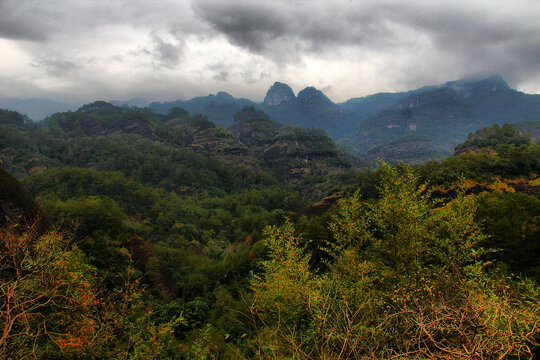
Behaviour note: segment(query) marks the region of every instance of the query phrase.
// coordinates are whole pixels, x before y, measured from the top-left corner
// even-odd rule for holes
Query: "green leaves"
[[[289,222],[281,228],[269,228],[266,233],[271,258],[262,262],[264,273],[252,279],[254,298],[252,313],[258,321],[255,340],[276,346],[260,348],[278,357],[309,358],[350,358],[371,357],[382,358],[421,355],[426,358],[485,356],[495,353],[530,355],[529,346],[535,337],[536,325],[540,320],[538,299],[531,301],[531,296],[521,297],[518,287],[511,293],[512,280],[496,278],[487,272],[490,262],[485,260],[486,251],[478,245],[487,239],[474,219],[477,207],[474,197],[458,192],[457,197],[445,204],[432,204],[425,186],[418,186],[418,178],[410,168],[404,165],[393,167],[383,163],[381,167],[380,199],[375,202],[363,202],[358,194],[342,201],[330,227],[334,235],[333,258],[327,272],[321,275],[310,269],[297,235]],[[534,284],[522,288],[523,293],[535,293]]]

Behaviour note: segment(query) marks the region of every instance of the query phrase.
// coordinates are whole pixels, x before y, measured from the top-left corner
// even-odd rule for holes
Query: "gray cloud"
[[[79,0],[0,0],[0,38],[36,41],[45,41],[56,35],[68,35],[73,36],[106,26],[124,26],[133,28],[150,29],[158,27],[167,28],[172,31],[187,33],[201,33],[206,26],[193,18],[188,3],[183,1],[169,0],[152,1],[134,0],[97,1]]]
[[[222,61],[218,61],[220,62],[211,63],[206,66],[206,69],[210,74],[211,72],[212,80],[220,82],[224,82],[229,80],[231,73],[232,69],[231,66]]]
[[[156,67],[161,67],[161,66],[172,69],[179,64],[183,56],[184,49],[185,43],[183,39],[179,37],[173,39],[168,41],[159,36],[155,33],[152,33],[151,36],[153,43],[152,49],[150,52],[156,62]]]
[[[30,65],[37,68],[45,68],[46,73],[54,77],[64,77],[69,75],[72,71],[80,68],[80,65],[72,61],[59,58],[50,58],[46,59],[41,59],[36,62]]]
[[[230,40],[234,44],[248,49],[254,52],[263,52],[267,45],[267,41],[272,41],[285,35],[289,35],[289,30],[287,26],[288,18],[283,11],[278,11],[268,4],[252,2],[242,2],[218,3],[214,1],[203,1],[193,3],[195,12],[202,20],[206,21],[219,32],[224,33]]]
[[[388,25],[385,6],[364,5],[354,6],[345,1],[330,2],[326,1],[283,1],[267,2],[229,1],[225,3],[217,3],[211,0],[192,1],[193,10],[198,18],[206,22],[216,31],[225,35],[232,44],[245,48],[255,53],[270,56],[277,46],[288,48],[294,47],[296,51],[319,52],[345,45],[360,46],[385,46],[394,45],[399,32]]]
[[[49,12],[40,10],[35,12],[33,9],[36,5],[39,9],[39,3],[34,1],[8,0],[2,0],[0,3],[0,38],[35,41],[41,42],[46,40],[48,32],[51,26],[51,18]]]
[[[41,41],[46,41],[46,36],[40,29],[35,26],[25,24],[16,20],[8,19],[0,15],[0,37],[3,38],[20,40]],[[3,9],[0,9],[1,13]]]
[[[209,64],[205,67],[205,71],[212,76],[212,80],[220,82],[235,81],[239,81],[244,84],[255,84],[265,79],[270,79],[272,73],[270,69],[265,67],[260,61],[252,60],[245,63],[235,63],[228,61],[217,61]]]
[[[223,34],[231,43],[255,54],[267,56],[275,61],[294,62],[304,53],[326,58],[339,57],[343,49],[354,49],[354,56],[361,58],[364,54],[403,53],[412,59],[403,68],[412,68],[410,62],[415,61],[416,65],[429,64],[432,79],[439,69],[455,67],[461,75],[470,75],[484,73],[499,73],[511,81],[518,82],[540,72],[539,54],[540,50],[540,24],[537,20],[540,9],[538,3],[525,2],[517,4],[501,3],[496,6],[491,2],[441,2],[409,1],[405,2],[311,1],[278,1],[270,3],[259,3],[235,0],[219,3],[209,0],[192,1],[195,14],[219,33]],[[428,49],[421,57],[406,53],[409,47],[413,52],[420,44]]]
[[[27,79],[28,83],[16,91],[24,94],[35,80],[35,93],[47,89],[61,92],[86,91],[87,96],[107,94],[114,98],[137,97],[143,94],[121,92],[136,91],[165,96],[169,91],[190,97],[215,91],[215,82],[223,89],[254,97],[263,97],[269,84],[279,78],[300,89],[309,85],[323,87],[331,94],[340,93],[342,98],[364,95],[374,91],[404,90],[468,76],[502,75],[513,87],[523,83],[540,91],[540,1],[519,0],[494,4],[491,0],[413,1],[313,0],[155,0],[121,0],[107,1],[73,0],[0,0],[0,45],[14,53],[1,55],[17,60],[5,61],[12,69],[1,78],[0,88],[7,94],[19,78]],[[31,67],[17,66],[18,59]],[[53,89],[56,80],[59,89]]]

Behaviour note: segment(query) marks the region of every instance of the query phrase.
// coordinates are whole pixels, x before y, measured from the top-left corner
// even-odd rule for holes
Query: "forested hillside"
[[[257,107],[279,122],[304,128],[315,127],[323,129],[339,143],[345,145],[350,151],[370,160],[382,159],[392,163],[402,160],[414,165],[434,160],[440,160],[451,155],[454,147],[465,140],[467,134],[496,123],[536,122],[540,120],[540,96],[536,94],[527,94],[511,88],[501,77],[495,76],[487,78],[463,79],[396,93],[380,93],[358,98],[353,98],[341,103],[334,103],[320,90],[313,87],[307,87],[295,94],[287,84],[276,82],[268,90],[264,99],[260,104],[223,93],[181,101],[150,104],[149,109],[164,114],[175,106],[185,107],[191,112],[200,113],[224,126],[228,126],[233,122],[234,114],[246,105]]]
[[[254,359],[352,359],[375,358],[425,359],[519,359],[540,355],[540,144],[534,137],[536,122],[488,127],[470,134],[449,158],[420,165],[389,165],[383,162],[367,171],[356,170],[341,149],[323,130],[282,124],[251,105],[237,110],[228,128],[175,106],[164,115],[95,101],[72,112],[55,113],[39,124],[13,111],[0,110],[0,143],[1,185],[0,330],[0,358],[12,359]]]

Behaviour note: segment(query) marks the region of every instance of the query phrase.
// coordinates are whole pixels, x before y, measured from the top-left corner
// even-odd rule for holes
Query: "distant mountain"
[[[109,103],[116,106],[127,107],[140,107],[138,108],[146,107],[149,103],[149,101],[143,98],[132,98],[134,99],[126,100],[110,100]]]
[[[74,110],[80,106],[75,104],[46,99],[24,99],[4,98],[0,98],[0,108],[13,110],[25,115],[35,121],[39,121],[52,114],[58,112],[62,112],[70,110]]]
[[[381,93],[359,98],[353,98],[338,104],[331,101],[322,91],[308,86],[296,95],[286,83],[276,82],[269,88],[263,101],[259,103],[243,98],[237,98],[223,91],[205,96],[167,102],[153,102],[146,107],[156,114],[167,115],[173,108],[182,108],[193,114],[201,114],[217,124],[227,127],[235,123],[235,115],[247,106],[262,111],[275,121],[304,128],[321,128],[351,151],[374,159],[379,157],[387,160],[404,159],[413,163],[422,162],[447,156],[451,154],[455,145],[465,140],[467,134],[480,128],[494,124],[540,121],[540,95],[526,94],[513,89],[499,76],[482,79],[464,79],[433,86],[428,86],[406,92],[394,93]],[[18,110],[36,121],[55,112],[75,109],[74,105],[41,99],[19,100],[0,99],[0,107]],[[125,109],[139,108],[147,104],[144,98],[111,102]],[[104,123],[91,129],[83,118],[82,130],[100,132],[107,131],[108,125]],[[142,131],[144,126],[140,128],[133,131]],[[148,131],[147,137],[153,137]]]
[[[212,94],[202,97],[198,97],[188,100],[178,100],[170,102],[153,102],[148,105],[149,109],[156,113],[165,115],[172,109],[176,107],[182,108],[193,114],[202,114],[218,124],[228,126],[233,122],[234,113],[235,114],[246,106],[254,106],[257,104],[250,100],[242,98],[235,98],[230,94],[220,91],[216,95]]]
[[[347,131],[343,130],[344,111],[340,106],[329,100],[323,92],[312,87],[308,87],[299,92],[297,97],[287,84],[276,82],[269,89],[262,103],[258,103],[242,98],[236,98],[225,92],[221,92],[203,97],[198,97],[188,100],[178,100],[171,102],[154,102],[148,105],[153,112],[166,115],[172,108],[177,107],[183,108],[193,114],[202,114],[217,123],[226,126],[233,124],[235,114],[246,106],[252,106],[265,112],[276,121],[305,128],[312,127],[320,127],[336,138],[343,136]]]
[[[320,129],[303,129],[295,126],[282,124],[272,119],[268,115],[252,106],[245,107],[234,115],[234,122],[228,129],[216,124],[200,114],[192,116],[184,109],[174,108],[166,115],[157,114],[145,109],[114,106],[106,101],[98,101],[82,106],[77,110],[53,114],[43,122],[35,123],[17,112],[0,109],[0,165],[18,177],[40,172],[48,168],[64,165],[92,167],[107,170],[113,165],[138,171],[139,165],[129,165],[123,151],[152,152],[155,156],[148,165],[162,164],[164,160],[160,156],[169,152],[172,159],[183,163],[174,176],[183,177],[186,170],[184,160],[194,163],[193,167],[199,168],[198,162],[213,161],[222,162],[225,167],[241,166],[246,171],[266,173],[288,184],[303,186],[304,180],[324,186],[332,186],[325,177],[351,167],[343,153],[330,136]],[[106,164],[97,165],[95,158],[104,154],[111,157]],[[149,170],[144,170],[146,175],[158,179],[158,175]],[[118,151],[117,156],[110,155],[112,151]]]
[[[286,84],[278,82],[275,82],[269,89],[267,92],[262,105],[268,107],[273,106],[277,106],[283,103],[291,103],[295,101],[296,97],[290,86]]]
[[[419,136],[425,141],[432,141],[434,147],[438,148],[442,155],[451,153],[455,145],[465,140],[467,134],[483,127],[498,124],[540,120],[540,95],[530,95],[511,89],[501,77],[492,77],[486,79],[453,81],[437,87],[430,87],[407,93],[397,94],[389,99],[386,107],[362,121],[358,122],[356,131],[352,135],[341,140],[362,152],[369,152],[371,148],[398,141],[403,138]]]
[[[358,98],[352,98],[342,103],[338,104],[343,110],[344,112],[346,126],[348,129],[355,128],[359,123],[397,103],[406,97],[416,93],[420,93],[438,88],[435,86],[427,86],[419,89],[413,90],[407,92],[391,93],[379,93]]]
[[[235,121],[229,128],[236,140],[244,144],[247,148],[250,155],[256,158],[262,158],[265,164],[271,167],[280,179],[284,179],[297,184],[308,176],[318,176],[331,174],[350,166],[343,153],[335,143],[333,139],[323,130],[317,128],[303,129],[299,127],[288,125],[284,125],[272,119],[262,111],[252,107],[247,107],[235,115]]]
[[[154,112],[165,113],[175,106],[184,108],[191,113],[201,113],[211,120],[226,126],[232,124],[234,114],[247,105],[263,111],[276,121],[305,128],[315,127],[323,129],[334,138],[354,151],[372,158],[382,158],[391,161],[401,159],[413,163],[419,163],[448,156],[452,153],[455,145],[465,140],[467,134],[483,127],[498,124],[540,120],[540,95],[525,94],[510,88],[502,78],[496,76],[483,79],[465,79],[448,82],[442,85],[428,86],[406,92],[394,93],[380,93],[360,98],[353,98],[338,104],[334,103],[321,91],[313,87],[307,87],[295,95],[290,86],[276,81],[268,90],[264,99],[261,103],[235,98],[224,92],[194,99],[167,103],[153,103],[149,106]]]
[[[127,134],[135,134],[150,140],[156,140],[157,138],[154,132],[155,120],[152,113],[145,109],[132,109],[125,107],[118,107],[104,101],[97,101],[83,106],[73,112],[55,113],[43,123],[50,131],[56,135],[71,137],[89,136],[89,137],[110,135]]]
[[[276,82],[268,91],[263,102],[259,107],[277,121],[302,127],[318,127],[323,129],[336,139],[343,135],[344,115],[343,109],[338,105],[334,103],[321,91],[313,87],[307,87],[299,92],[297,98],[288,85],[282,83]]]

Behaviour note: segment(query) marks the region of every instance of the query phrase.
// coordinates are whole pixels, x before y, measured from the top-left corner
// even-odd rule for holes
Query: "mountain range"
[[[414,163],[445,157],[451,154],[455,145],[465,140],[467,134],[483,127],[498,124],[540,120],[540,95],[527,94],[513,89],[499,76],[480,79],[464,79],[435,86],[428,86],[407,92],[393,93],[381,93],[359,98],[353,98],[341,103],[334,103],[321,91],[313,87],[307,87],[296,95],[287,84],[276,82],[270,87],[261,103],[235,98],[224,92],[194,99],[167,103],[153,103],[148,106],[152,111],[164,114],[176,105],[194,113],[201,113],[217,123],[227,126],[231,124],[235,113],[245,106],[253,106],[263,111],[276,121],[301,127],[320,127],[336,140],[353,151],[369,158],[383,158],[390,161],[399,159]]]
[[[467,134],[485,126],[498,124],[540,120],[540,95],[527,94],[513,89],[499,76],[480,79],[464,79],[397,93],[380,93],[358,98],[353,98],[341,103],[334,103],[320,90],[313,87],[307,87],[295,94],[288,84],[276,82],[269,88],[263,101],[257,102],[244,98],[237,98],[224,91],[187,100],[148,103],[143,99],[134,99],[126,101],[110,101],[114,105],[126,107],[146,107],[155,113],[166,115],[174,108],[182,108],[193,114],[202,114],[217,124],[228,126],[233,124],[235,115],[247,106],[263,111],[276,121],[305,128],[313,127],[322,129],[352,152],[368,157],[392,160],[399,159],[411,162],[422,162],[447,156],[451,154],[455,145],[465,140]],[[26,100],[0,99],[0,107],[17,110],[36,120],[53,112],[74,109],[68,104],[40,99]]]

